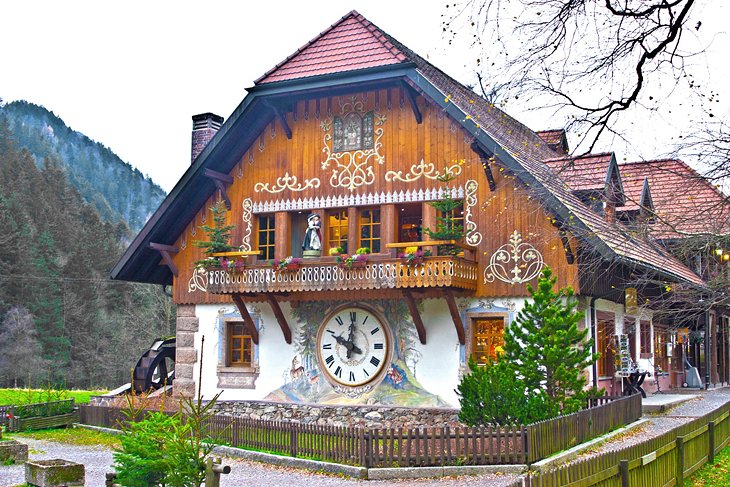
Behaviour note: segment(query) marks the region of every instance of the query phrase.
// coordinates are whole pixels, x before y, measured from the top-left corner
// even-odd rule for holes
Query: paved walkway
[[[433,486],[471,486],[502,487],[513,481],[517,475],[488,475],[412,480],[366,481],[321,474],[295,469],[236,459],[225,459],[224,463],[232,466],[232,474],[222,477],[221,486],[268,487],[303,485],[315,487],[325,486],[372,485],[390,485],[422,487]],[[730,388],[722,388],[700,393],[694,396],[682,396],[688,399],[662,413],[645,415],[646,422],[628,434],[620,435],[581,454],[580,458],[622,448],[659,435],[692,419],[705,414],[730,401]],[[108,448],[70,445],[46,441],[19,438],[30,446],[30,458],[41,459],[63,458],[82,463],[86,466],[86,486],[100,487],[104,485],[105,472],[112,471],[112,452]],[[0,466],[0,487],[8,487],[22,484],[24,480],[23,466]],[[658,399],[653,396],[649,402],[670,401],[670,397]]]

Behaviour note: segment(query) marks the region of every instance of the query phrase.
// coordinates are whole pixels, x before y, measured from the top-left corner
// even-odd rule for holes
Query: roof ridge
[[[350,18],[352,18],[362,25],[373,37],[377,41],[397,59],[401,62],[406,61],[407,57],[395,45],[388,41],[387,37],[382,30],[376,26],[356,10],[353,9],[299,48],[290,55],[270,69],[254,81],[256,85],[260,83],[292,60],[298,55]],[[374,30],[381,34],[377,35]]]

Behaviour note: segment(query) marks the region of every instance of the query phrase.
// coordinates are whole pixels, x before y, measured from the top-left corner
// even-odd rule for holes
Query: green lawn
[[[8,438],[29,438],[76,445],[103,445],[111,448],[118,447],[120,443],[118,436],[112,435],[107,433],[81,428],[57,428],[30,432],[14,433],[5,433],[4,436]]]
[[[713,464],[707,464],[704,466],[683,483],[685,487],[717,487],[730,485],[730,447],[725,447],[720,453],[715,456],[715,460]]]
[[[77,404],[89,404],[90,396],[102,394],[108,391],[64,390],[59,391],[55,390],[33,389],[0,389],[0,406],[5,405],[16,405],[42,402],[73,398]]]

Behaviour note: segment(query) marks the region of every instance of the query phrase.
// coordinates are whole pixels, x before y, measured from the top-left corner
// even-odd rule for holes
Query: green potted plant
[[[272,265],[275,271],[279,272],[286,271],[295,271],[299,269],[301,264],[301,259],[289,256],[284,259],[280,260],[275,258],[272,262]]]
[[[435,230],[425,228],[424,231],[432,240],[447,240],[460,241],[464,235],[464,231],[463,226],[457,223],[453,217],[454,211],[462,206],[462,201],[455,199],[451,196],[450,183],[455,177],[445,170],[443,174],[437,179],[445,184],[441,192],[440,199],[428,203],[438,211],[437,221]],[[439,255],[457,255],[459,252],[458,246],[451,244],[438,245]]]
[[[231,233],[236,225],[226,225],[226,215],[227,209],[223,201],[219,201],[210,208],[213,217],[213,226],[203,225],[200,227],[208,236],[208,241],[197,240],[193,242],[194,246],[205,249],[206,258],[195,262],[195,266],[205,270],[216,267],[222,267],[222,258],[215,257],[211,254],[233,251],[233,247],[230,245]]]
[[[344,253],[345,252],[343,247],[339,246],[335,247],[330,248],[328,252],[330,256],[338,256]]]
[[[431,256],[431,252],[428,250],[422,250],[415,246],[410,247],[406,247],[404,252],[398,256],[404,261],[405,265],[413,267],[420,265],[424,265],[425,257]]]

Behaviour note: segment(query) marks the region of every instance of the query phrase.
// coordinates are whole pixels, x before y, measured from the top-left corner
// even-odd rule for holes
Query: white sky
[[[446,11],[444,0],[397,1],[393,0],[343,1],[327,0],[250,2],[236,1],[136,1],[117,2],[91,1],[26,0],[2,2],[0,36],[0,95],[6,102],[21,99],[47,107],[73,128],[100,142],[169,191],[189,165],[191,115],[211,111],[227,118],[245,95],[254,80],[354,8],[390,34],[462,82],[470,81],[476,55],[449,45],[441,33],[441,17]],[[507,106],[507,111],[534,129],[561,127],[561,123],[519,113],[517,106]],[[720,15],[703,17],[703,23],[724,22],[727,10]],[[726,35],[721,47],[715,46],[718,53],[728,52]],[[721,56],[715,66],[727,64]]]

